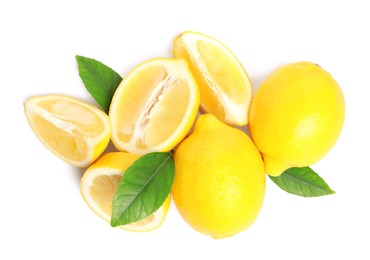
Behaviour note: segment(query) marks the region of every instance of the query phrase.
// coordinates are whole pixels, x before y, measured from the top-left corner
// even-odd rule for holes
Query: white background
[[[0,259],[250,259],[370,259],[370,187],[369,153],[370,72],[369,9],[365,1],[238,1],[98,1],[16,1],[1,1],[0,6],[1,167],[0,176]],[[320,174],[337,193],[333,195],[319,198],[302,198],[284,193],[268,179],[264,206],[256,222],[247,230],[231,238],[216,240],[198,233],[192,229],[182,220],[173,203],[162,228],[149,233],[132,233],[112,228],[89,209],[80,196],[79,183],[83,171],[68,165],[56,157],[41,144],[31,130],[24,115],[23,102],[31,96],[54,93],[67,94],[93,103],[79,78],[75,58],[77,54],[97,59],[111,67],[123,76],[139,63],[153,57],[170,57],[173,39],[184,30],[199,31],[218,38],[234,52],[249,73],[255,89],[270,72],[285,63],[306,60],[317,63],[332,74],[342,87],[346,101],[346,116],[344,128],[336,145],[326,157],[312,168]]]

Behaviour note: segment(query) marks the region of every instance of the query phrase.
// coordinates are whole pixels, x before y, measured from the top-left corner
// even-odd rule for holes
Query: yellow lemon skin
[[[249,127],[252,139],[262,154],[265,164],[266,172],[273,176],[278,176],[290,167],[303,167],[312,165],[322,159],[335,144],[340,134],[344,122],[345,112],[345,102],[341,88],[329,73],[316,64],[308,62],[297,62],[280,67],[265,79],[257,91],[251,106],[249,118]]]
[[[180,214],[187,223],[197,231],[215,238],[222,238],[232,236],[242,231],[250,226],[258,216],[264,200],[266,178],[263,161],[257,149],[251,140],[244,132],[223,123],[211,114],[204,114],[197,119],[193,133],[180,144],[174,154],[175,164],[175,177],[172,189],[172,195],[177,208]]]

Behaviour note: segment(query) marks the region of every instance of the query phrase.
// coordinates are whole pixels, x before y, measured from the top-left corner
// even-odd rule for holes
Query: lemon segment
[[[82,197],[89,207],[100,217],[110,223],[112,211],[112,203],[114,195],[122,176],[127,168],[131,166],[131,164],[139,158],[139,156],[134,154],[122,152],[113,152],[111,153],[106,153],[101,157],[87,169],[82,178],[80,184],[80,189]],[[161,226],[165,218],[169,208],[171,199],[170,198],[170,194],[160,208],[151,215],[142,220],[118,227],[129,231],[144,232],[153,230]]]
[[[173,56],[176,58],[183,58],[187,60],[190,68],[199,86],[201,101],[201,107],[203,111],[213,113],[219,119],[229,124],[240,125],[246,125],[248,122],[248,112],[252,97],[252,86],[248,75],[241,64],[235,56],[227,47],[217,40],[206,35],[194,32],[184,32],[174,40]]]
[[[117,89],[113,97],[109,114],[112,124],[112,140],[118,150],[131,152],[137,154],[144,154],[149,152],[162,151],[169,151],[181,141],[189,131],[193,124],[199,107],[199,91],[197,85],[188,68],[186,61],[181,59],[163,59],[150,60],[136,67],[122,82]]]
[[[329,73],[316,64],[308,62],[297,62],[280,67],[268,76],[258,89],[251,105],[249,129],[253,140],[263,155],[267,173],[274,176],[278,176],[288,168],[309,166],[321,160],[335,144],[340,134],[344,122],[345,108],[344,98],[341,88]]]
[[[35,134],[46,147],[63,160],[75,166],[81,167],[85,167],[91,164],[105,149],[109,142],[111,134],[111,128],[109,118],[106,114],[96,107],[85,102],[74,98],[62,95],[48,95],[42,96],[32,97],[24,103],[26,116],[29,123]]]

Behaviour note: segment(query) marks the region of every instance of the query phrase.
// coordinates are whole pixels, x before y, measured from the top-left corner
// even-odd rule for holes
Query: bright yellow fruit
[[[175,58],[183,58],[188,61],[190,69],[194,76],[199,86],[201,101],[201,110],[212,113],[220,120],[226,123],[240,126],[248,124],[248,112],[252,97],[252,88],[250,80],[247,73],[241,64],[232,52],[227,47],[217,40],[213,38],[200,33],[192,32],[184,32],[175,39],[174,43],[173,54]]]
[[[41,142],[50,150],[59,157],[72,165],[80,167],[86,167],[92,163],[96,158],[100,156],[107,146],[109,142],[111,134],[111,127],[109,117],[102,111],[96,107],[83,101],[70,97],[62,95],[48,95],[32,97],[24,103],[26,116],[29,123],[34,132]]]
[[[177,208],[184,220],[197,231],[215,238],[222,238],[232,236],[250,226],[256,219],[262,206],[265,192],[265,174],[263,162],[258,150],[250,139],[244,132],[223,123],[211,114],[204,114],[199,117],[195,125],[194,132],[179,145],[175,152],[175,177],[172,189],[172,194]]]
[[[187,62],[182,59],[152,59],[138,66],[121,82],[114,95],[111,103],[109,115],[112,123],[112,141],[119,151],[126,151],[137,154],[145,154],[149,152],[162,151],[169,151],[174,147],[184,138],[191,128],[194,122],[199,106],[199,91],[196,83],[188,68]]]
[[[309,62],[300,62],[286,65],[273,72],[259,87],[251,105],[249,126],[252,138],[258,148],[262,152],[267,173],[276,177],[290,167],[302,167],[312,165],[321,159],[334,145],[340,134],[344,120],[345,110],[344,98],[340,87],[330,74],[317,65]]]
[[[99,216],[106,221],[110,222],[112,211],[112,203],[115,192],[124,172],[133,162],[139,158],[138,155],[122,152],[114,152],[110,153],[106,153],[87,169],[81,180],[80,187],[82,197],[91,209]],[[122,226],[119,227],[130,231],[136,231],[140,232],[149,231],[158,228],[163,222],[169,209],[171,198],[170,200],[170,194],[168,197],[159,209],[151,215],[144,219],[139,221]]]

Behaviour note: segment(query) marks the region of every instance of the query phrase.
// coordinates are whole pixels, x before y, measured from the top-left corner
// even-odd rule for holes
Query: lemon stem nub
[[[276,176],[274,177],[281,175],[286,169],[290,168],[288,165],[281,161],[277,159],[264,154],[263,155],[264,162],[265,166],[265,172],[271,176]]]

